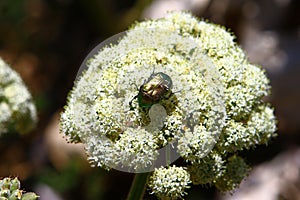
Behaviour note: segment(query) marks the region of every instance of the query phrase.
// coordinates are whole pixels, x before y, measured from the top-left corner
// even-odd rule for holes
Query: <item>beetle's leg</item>
[[[132,105],[133,100],[137,98],[139,96],[137,95],[135,96],[134,96],[132,100],[129,102],[130,110],[134,110],[134,107]]]
[[[161,97],[161,99],[166,100],[170,99],[173,95],[175,93],[169,92],[171,93],[168,93]]]
[[[183,90],[179,90],[175,92],[172,92],[172,94],[178,93],[182,91]]]

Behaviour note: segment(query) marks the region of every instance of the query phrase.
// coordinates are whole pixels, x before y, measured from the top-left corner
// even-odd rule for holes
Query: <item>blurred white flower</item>
[[[14,71],[0,58],[0,134],[10,131],[16,131],[20,133],[26,133],[34,128],[37,120],[36,108],[32,101],[32,97],[18,74]]]

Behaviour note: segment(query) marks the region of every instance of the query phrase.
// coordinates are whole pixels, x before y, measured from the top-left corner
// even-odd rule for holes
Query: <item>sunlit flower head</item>
[[[61,117],[61,130],[70,142],[80,142],[85,143],[89,161],[94,165],[108,169],[113,168],[124,171],[137,172],[153,171],[161,166],[167,166],[181,156],[185,161],[187,168],[179,168],[192,176],[191,180],[195,184],[210,183],[219,183],[228,168],[226,162],[232,155],[243,149],[248,149],[259,144],[266,144],[274,135],[276,129],[273,111],[262,99],[270,90],[269,82],[261,68],[249,63],[240,47],[234,41],[234,37],[222,27],[196,19],[188,13],[178,12],[171,12],[165,18],[137,23],[130,29],[111,44],[103,46],[84,63],[85,70],[77,81],[69,96],[67,105]],[[195,166],[207,170],[208,176],[196,170]],[[159,176],[153,176],[152,183],[159,182]],[[228,190],[234,188],[227,186],[219,189]],[[244,170],[242,176],[245,177],[247,170]],[[244,169],[243,160],[240,165]],[[202,176],[206,180],[200,180]],[[236,186],[236,182],[230,186]]]

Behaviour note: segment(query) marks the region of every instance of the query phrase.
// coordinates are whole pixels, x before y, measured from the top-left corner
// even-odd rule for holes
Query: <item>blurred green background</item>
[[[299,199],[300,189],[300,74],[300,0],[294,0],[112,0],[0,0],[0,56],[7,62],[19,73],[31,92],[38,109],[39,121],[37,128],[28,135],[20,136],[16,133],[10,133],[0,139],[0,177],[11,176],[18,176],[22,183],[22,187],[29,191],[35,191],[43,200],[76,199],[92,200],[97,199],[125,199],[134,175],[113,170],[108,172],[98,168],[91,168],[87,161],[82,146],[78,145],[67,144],[59,132],[58,122],[60,113],[65,103],[68,92],[72,87],[78,70],[85,57],[95,46],[107,38],[126,29],[133,23],[145,19],[162,17],[167,10],[190,10],[194,15],[225,26],[237,35],[237,41],[247,53],[252,62],[261,65],[266,69],[273,88],[273,94],[267,100],[271,102],[275,108],[278,119],[278,137],[267,147],[263,146],[251,151],[242,153],[247,157],[247,161],[256,169],[269,163],[275,169],[280,168],[282,163],[292,163],[294,171],[287,170],[291,179],[282,179],[284,187],[278,187],[275,198],[269,195],[267,199]],[[234,197],[219,195],[214,188],[198,186],[190,189],[188,199],[234,199]],[[272,184],[272,177],[268,177],[266,184]],[[150,195],[146,195],[144,199],[156,199]],[[249,180],[258,183],[250,175]],[[250,193],[260,194],[254,189]]]

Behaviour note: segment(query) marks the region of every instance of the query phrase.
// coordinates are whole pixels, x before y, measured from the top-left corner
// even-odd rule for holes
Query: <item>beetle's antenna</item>
[[[155,70],[155,65],[153,68],[152,74],[154,74]]]
[[[139,89],[136,83],[132,83],[129,85],[134,85],[135,86],[138,91]]]
[[[155,70],[155,66],[153,66],[153,70],[150,76],[150,78],[153,74],[154,76]]]

